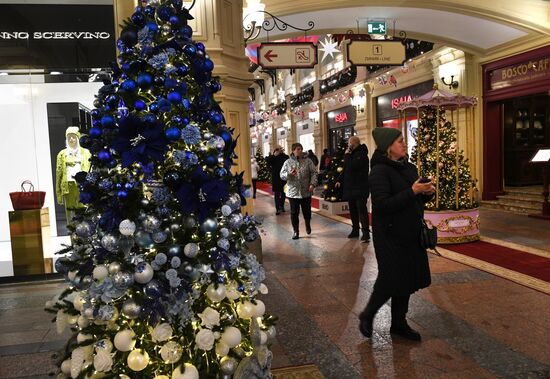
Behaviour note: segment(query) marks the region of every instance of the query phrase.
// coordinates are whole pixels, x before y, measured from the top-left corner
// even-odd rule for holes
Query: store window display
[[[67,222],[69,223],[71,219],[73,210],[82,206],[79,200],[79,189],[74,177],[77,173],[83,171],[88,172],[90,168],[90,159],[91,155],[90,151],[80,146],[79,140],[80,138],[80,132],[78,126],[69,126],[66,130],[65,134],[66,138],[66,148],[60,151],[57,156],[56,163],[56,196],[59,204],[64,204]]]

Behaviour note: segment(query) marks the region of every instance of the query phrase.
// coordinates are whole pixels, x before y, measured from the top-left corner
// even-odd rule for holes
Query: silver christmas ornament
[[[154,216],[150,215],[148,215],[142,223],[144,230],[151,233],[159,229],[161,224],[160,220]]]
[[[115,286],[125,288],[123,287],[128,287],[134,283],[134,279],[133,275],[127,272],[120,271],[113,275],[113,281],[115,285]]]
[[[115,252],[117,249],[117,242],[118,242],[116,237],[110,234],[107,234],[102,237],[101,241],[101,245],[107,250],[111,252]]]
[[[186,217],[184,223],[185,228],[189,228],[187,229],[194,228],[197,224],[197,223],[194,217],[188,216],[190,217]]]
[[[151,234],[141,230],[135,233],[135,242],[140,246],[146,248],[150,248],[154,245],[154,241],[152,239]]]
[[[145,198],[141,200],[142,207],[143,206],[148,206],[150,202],[148,199]]]
[[[217,227],[217,222],[215,219],[209,218],[205,220],[201,226],[201,228],[204,232],[209,233],[216,231]]]
[[[141,311],[141,306],[140,306],[133,300],[129,299],[124,302],[122,307],[122,311],[123,315],[127,317],[127,318],[134,319],[138,317],[140,315]]]
[[[212,138],[212,134],[210,132],[206,132],[205,134],[204,132],[204,139],[209,140]]]
[[[174,245],[169,247],[168,254],[170,256],[179,256],[181,253],[181,246],[179,245]]]
[[[75,233],[80,237],[85,238],[89,237],[94,233],[94,229],[95,229],[92,223],[88,221],[84,221],[77,224],[75,229]]]
[[[164,231],[158,231],[154,233],[153,232],[152,237],[153,241],[158,244],[162,243],[167,240],[168,234]]]
[[[184,255],[189,258],[193,258],[197,255],[199,250],[199,246],[197,244],[193,243],[189,243],[185,245],[184,250]]]
[[[124,219],[119,225],[119,230],[121,234],[125,236],[129,236],[133,235],[136,229],[136,226],[134,222],[128,219]]]
[[[177,232],[181,229],[181,225],[176,223],[174,223],[170,225],[170,229],[172,233]]]
[[[220,367],[223,374],[225,374],[229,375],[234,373],[237,367],[238,363],[236,359],[232,357],[226,356],[220,360]]]
[[[238,229],[242,226],[243,222],[243,218],[241,214],[239,213],[233,213],[229,218],[228,222],[229,226],[233,229]]]
[[[223,205],[221,208],[222,215],[226,217],[232,214],[233,210],[232,209],[229,205]]]
[[[119,262],[113,262],[109,264],[108,269],[108,270],[110,274],[114,274],[118,273],[121,269],[121,266]]]

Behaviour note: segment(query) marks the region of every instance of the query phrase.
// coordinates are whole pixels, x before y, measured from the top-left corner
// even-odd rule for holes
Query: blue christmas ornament
[[[155,12],[155,8],[149,5],[145,7],[143,11],[146,15],[151,16],[153,16]],[[151,24],[155,24],[152,22],[150,23],[146,24],[148,25]]]
[[[176,72],[179,74],[177,75],[183,76],[187,74],[189,70],[187,65],[183,64],[178,64],[174,67],[176,67]]]
[[[177,141],[180,137],[181,132],[180,129],[174,126],[172,126],[165,130],[165,136],[171,141]]]
[[[168,21],[173,12],[172,8],[167,6],[160,6],[157,10],[156,15],[163,21]]]
[[[214,167],[216,166],[218,161],[217,156],[213,155],[208,155],[206,158],[206,165],[209,167]]]
[[[184,52],[187,56],[191,57],[195,56],[197,51],[196,47],[192,44],[188,44],[183,48]]]
[[[122,70],[125,71],[129,71],[130,69],[130,64],[127,62],[123,62],[121,65]]]
[[[189,118],[185,117],[182,119],[182,124],[185,126],[189,124],[190,121]]]
[[[195,44],[196,48],[201,51],[204,52],[205,52],[205,45],[203,43],[199,42],[198,42],[196,43]]]
[[[185,98],[182,99],[182,104],[185,110],[189,110],[190,106],[190,102],[189,99]]]
[[[143,116],[143,122],[146,124],[150,124],[152,127],[157,121],[157,116],[153,114],[145,114],[147,115]]]
[[[219,178],[223,178],[224,177],[227,175],[227,171],[224,167],[216,169],[216,174]]]
[[[152,238],[155,243],[162,243],[166,240],[168,236],[166,232],[162,231],[157,231],[152,234]]]
[[[167,97],[167,98],[171,103],[175,104],[180,102],[182,97],[180,93],[173,91],[175,92],[170,92]]]
[[[182,32],[185,37],[190,38],[192,37],[193,32],[192,28],[188,25],[185,25],[183,28]]]
[[[218,112],[214,111],[211,111],[210,114],[210,120],[214,123],[221,123],[223,119],[222,115]]]
[[[137,12],[133,14],[131,18],[133,23],[141,27],[145,24],[145,18],[144,14],[140,12]]]
[[[158,106],[159,106],[158,110],[161,112],[169,112],[171,108],[171,102],[166,99],[162,98],[158,100]]]
[[[115,122],[115,120],[113,116],[111,115],[104,115],[101,119],[101,123],[102,127],[106,128],[110,128],[114,126]]]
[[[122,118],[128,116],[129,112],[128,108],[127,108],[125,103],[123,99],[120,99],[119,104],[118,102],[117,114],[119,118]]]
[[[158,30],[158,25],[154,22],[149,22],[144,25],[148,28],[149,32],[155,34]]]
[[[176,86],[176,90],[182,95],[185,95],[187,92],[187,84],[183,82],[181,83],[180,83]]]
[[[153,75],[147,72],[143,72],[138,75],[137,80],[138,86],[142,89],[149,89],[153,82]]]
[[[81,191],[80,194],[80,203],[85,204],[91,203],[93,198],[93,196],[91,193],[83,191]]]
[[[172,88],[176,87],[178,83],[177,80],[167,77],[164,81],[164,86],[167,88]]]
[[[91,117],[94,119],[99,119],[101,115],[101,113],[99,109],[92,109],[90,113]]]
[[[210,88],[213,93],[220,91],[222,87],[220,83],[216,81],[212,81],[210,85]]]
[[[224,141],[226,145],[230,143],[232,141],[232,137],[230,133],[228,131],[224,130],[221,133],[220,131],[220,136]]]
[[[100,128],[94,127],[92,127],[89,131],[89,136],[93,138],[97,138],[100,137],[102,132]]]
[[[110,155],[109,151],[105,150],[103,150],[99,152],[98,157],[102,162],[105,162],[110,160],[111,159],[111,155]]]
[[[173,245],[169,247],[168,254],[171,257],[179,256],[181,253],[181,246],[179,245]]]
[[[246,287],[242,284],[240,284],[237,288],[238,291],[240,292],[244,292],[245,288]]]
[[[134,80],[128,79],[122,83],[121,87],[124,91],[132,93],[136,90],[136,84]]]
[[[209,59],[205,59],[202,64],[202,68],[206,71],[212,71],[214,67],[214,63]]]
[[[127,197],[128,193],[126,190],[120,190],[117,192],[117,196],[119,199],[123,199]]]
[[[152,298],[150,299],[158,298],[161,294],[161,287],[158,281],[154,279],[150,281],[144,286],[144,291],[147,297]]]
[[[178,16],[174,15],[169,18],[170,25],[171,24],[173,26],[178,26],[180,22],[180,20]]]
[[[115,185],[115,189],[119,190],[122,189],[122,184],[120,183],[116,183]]]
[[[106,101],[107,104],[111,106],[115,106],[117,103],[118,97],[116,95],[112,94],[108,96],[105,101]]]
[[[134,102],[134,106],[137,111],[142,111],[147,108],[145,102],[139,99]]]
[[[125,183],[124,186],[125,189],[129,191],[133,189],[134,187],[132,183]]]
[[[112,181],[109,179],[105,178],[100,181],[98,185],[100,189],[106,191],[106,190],[110,190],[112,187]]]
[[[156,102],[154,102],[149,105],[149,110],[154,113],[157,113],[159,110],[159,104]]]
[[[175,124],[181,125],[182,123],[182,118],[180,116],[176,115],[177,116],[173,116],[171,120],[172,123]]]
[[[197,126],[193,125],[187,125],[181,132],[181,138],[189,145],[194,145],[198,144],[201,140],[201,135],[200,130]]]

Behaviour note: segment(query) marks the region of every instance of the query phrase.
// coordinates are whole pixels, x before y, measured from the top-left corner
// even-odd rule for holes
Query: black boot
[[[370,338],[372,337],[374,316],[369,315],[366,311],[366,310],[360,313],[359,318],[360,322],[359,325],[359,329],[360,331],[365,337]]]
[[[312,230],[311,231],[311,226],[310,221],[307,221],[306,224],[306,232],[308,235],[311,234]]]
[[[359,230],[357,229],[352,229],[351,233],[346,237],[349,238],[355,238],[359,237]]]
[[[292,238],[294,240],[299,239],[299,232],[295,231],[294,232]]]
[[[398,335],[404,338],[414,341],[421,341],[421,335],[415,330],[411,328],[408,324],[403,324],[405,325],[398,326],[394,326],[392,325],[390,329],[390,333],[393,334]]]

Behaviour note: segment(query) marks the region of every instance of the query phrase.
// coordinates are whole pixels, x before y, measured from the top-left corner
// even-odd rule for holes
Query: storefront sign
[[[499,89],[519,85],[550,78],[550,57],[542,57],[539,59],[531,60],[518,64],[496,69],[490,72],[489,73],[489,84],[491,90]]]
[[[108,67],[110,62],[115,60],[115,40],[113,5],[19,4],[0,4],[0,68],[26,67],[30,68],[63,69],[80,69]]]
[[[433,88],[434,81],[432,80],[426,82],[384,95],[377,97],[377,125],[380,126],[382,121],[392,119],[398,119],[398,114],[397,107],[400,103],[409,101],[419,96],[424,94]]]
[[[328,123],[329,128],[337,128],[351,125],[355,125],[356,119],[356,109],[352,106],[349,106],[336,110],[327,113],[327,117]]]

